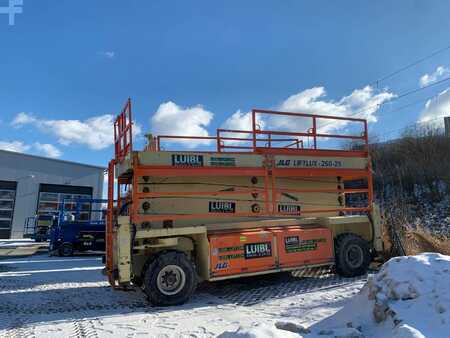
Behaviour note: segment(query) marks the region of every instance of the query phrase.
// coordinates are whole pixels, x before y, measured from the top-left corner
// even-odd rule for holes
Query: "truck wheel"
[[[366,241],[358,235],[348,233],[346,234],[342,234],[337,237],[335,241],[335,256],[336,270],[339,275],[346,277],[352,277],[362,275],[366,273],[371,260],[370,250]]]
[[[161,254],[149,264],[144,276],[144,290],[153,305],[162,306],[178,305],[186,302],[192,295],[197,285],[197,278],[194,266],[183,252],[170,251]]]
[[[70,243],[64,243],[59,247],[58,252],[60,257],[61,256],[68,257],[73,255],[73,245]]]

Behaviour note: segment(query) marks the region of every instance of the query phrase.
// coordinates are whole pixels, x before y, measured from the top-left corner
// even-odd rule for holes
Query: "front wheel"
[[[149,264],[144,276],[144,290],[153,305],[164,306],[177,305],[185,303],[192,295],[197,285],[197,278],[194,266],[184,253],[173,251],[160,254]]]
[[[369,247],[366,241],[358,235],[348,233],[346,234],[342,234],[337,237],[335,241],[335,252],[336,270],[338,274],[348,278],[365,274],[371,261],[371,257]]]
[[[68,257],[73,255],[73,251],[74,251],[72,243],[66,242],[60,246],[58,250],[59,256]]]

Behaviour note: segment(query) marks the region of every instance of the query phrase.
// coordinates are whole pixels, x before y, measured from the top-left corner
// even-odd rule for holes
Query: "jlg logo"
[[[220,262],[222,263],[217,263],[215,267],[215,270],[220,270],[229,268],[228,267],[228,262]]]
[[[175,166],[183,166],[198,167],[203,166],[203,155],[199,155],[181,154],[173,154],[172,157],[172,165]]]

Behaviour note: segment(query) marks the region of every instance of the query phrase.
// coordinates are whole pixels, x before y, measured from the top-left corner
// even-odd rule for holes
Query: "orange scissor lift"
[[[224,279],[325,265],[335,265],[337,272],[345,276],[364,274],[373,256],[382,249],[379,210],[373,202],[372,178],[368,149],[367,121],[362,119],[253,109],[251,113],[252,131],[218,129],[216,136],[196,136],[148,135],[148,145],[141,151],[133,151],[131,102],[129,99],[114,123],[115,158],[109,162],[106,268],[111,286],[116,287],[134,285],[142,287],[153,304],[170,305],[184,303],[194,291],[198,280],[216,281]],[[361,129],[359,134],[341,134],[320,132],[331,123],[350,124]],[[164,145],[175,141],[185,145],[183,149],[190,149],[197,143],[216,146],[215,151],[176,151],[164,150]],[[358,207],[345,206],[345,194],[363,194],[366,205]],[[264,130],[257,121],[266,121],[289,127],[287,131]],[[337,149],[335,140],[351,140],[359,145],[350,149]],[[346,189],[344,183],[349,180],[360,180],[366,185],[361,188]],[[292,125],[306,125],[306,130],[292,132]],[[117,197],[117,207],[113,204]]]

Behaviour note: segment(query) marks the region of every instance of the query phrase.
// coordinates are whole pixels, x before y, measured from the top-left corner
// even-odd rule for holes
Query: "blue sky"
[[[245,127],[248,122],[247,112],[253,107],[344,115],[350,115],[366,109],[356,117],[369,117],[371,134],[385,138],[396,137],[399,129],[423,119],[434,119],[450,109],[450,82],[445,82],[396,100],[398,95],[450,76],[450,49],[376,85],[373,81],[414,61],[450,44],[449,1],[145,1],[81,0],[75,1],[23,0],[23,13],[16,16],[14,26],[8,26],[8,16],[0,14],[0,128],[0,147],[20,151],[104,166],[112,156],[112,115],[116,115],[128,97],[132,97],[135,120],[141,132],[137,142],[138,147],[143,145],[143,134],[148,131],[197,135],[213,134],[216,127]],[[8,0],[0,0],[0,7],[8,5]],[[284,121],[277,121],[272,126],[282,126]]]

